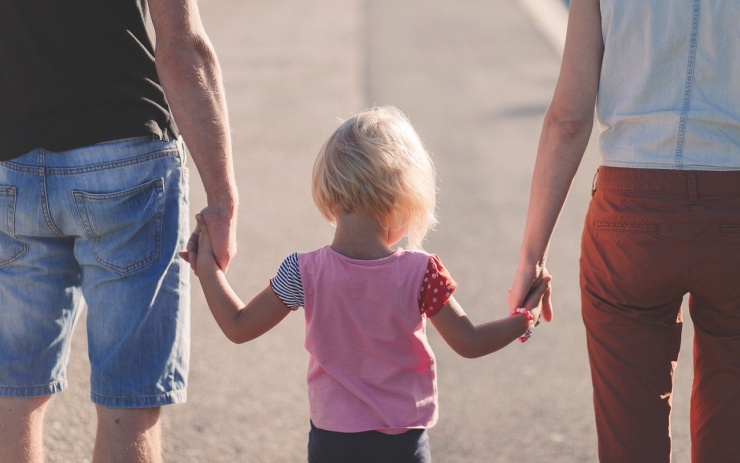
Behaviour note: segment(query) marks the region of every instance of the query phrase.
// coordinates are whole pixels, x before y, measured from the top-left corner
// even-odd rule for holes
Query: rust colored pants
[[[690,293],[689,309],[694,326],[694,378],[691,401],[692,461],[696,463],[723,463],[740,462],[740,171],[686,171],[600,167],[582,238],[581,272],[582,314],[585,325],[594,392],[594,404],[601,462],[648,463],[670,462],[671,449],[670,416],[672,398],[673,378],[680,347],[682,320],[681,305],[684,295]]]

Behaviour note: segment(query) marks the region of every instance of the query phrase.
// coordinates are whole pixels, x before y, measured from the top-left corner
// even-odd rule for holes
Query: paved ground
[[[242,201],[239,256],[229,272],[231,280],[245,299],[263,287],[286,254],[327,244],[332,232],[310,201],[309,173],[316,151],[340,119],[372,104],[393,103],[407,113],[434,156],[440,176],[440,224],[425,247],[440,255],[460,285],[457,296],[475,322],[506,316],[505,297],[516,263],[539,127],[558,74],[559,56],[516,2],[416,0],[314,0],[308,3],[285,0],[201,0],[201,11],[224,68]],[[555,278],[556,319],[551,325],[541,326],[529,344],[516,344],[482,360],[459,359],[430,328],[433,346],[439,358],[441,421],[431,432],[434,461],[445,463],[530,462],[595,462],[596,458],[590,383],[577,287],[578,242],[597,156],[590,148],[553,241],[549,267]],[[231,346],[212,321],[196,283],[193,288],[193,349],[189,404],[164,409],[167,462],[304,462],[308,425],[302,315],[292,316],[268,335],[248,345]],[[92,450],[95,416],[89,403],[84,328],[79,326],[69,369],[71,387],[54,401],[48,420],[46,444],[49,462],[85,462]],[[687,410],[690,346],[687,339],[678,375],[674,417],[675,462],[688,462]],[[192,174],[192,211],[203,206],[202,188]]]

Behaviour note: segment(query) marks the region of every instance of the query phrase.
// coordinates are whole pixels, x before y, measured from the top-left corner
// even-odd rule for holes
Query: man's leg
[[[75,255],[83,274],[81,288],[88,307],[87,316],[88,351],[91,364],[91,398],[97,407],[97,436],[93,456],[96,463],[121,462],[162,462],[159,418],[161,405],[185,402],[189,351],[189,268],[178,256],[177,251],[184,248],[184,234],[189,228],[187,221],[186,179],[178,145],[174,142],[137,138],[108,143],[100,153],[91,153],[75,158],[67,155],[66,163],[79,162],[75,169],[82,172],[67,180],[74,204],[66,206],[77,210],[85,233],[75,241]]]
[[[39,463],[43,462],[43,441],[42,436],[44,416],[51,396],[44,396],[35,398],[0,398],[0,462]]]
[[[93,457],[93,463],[162,463],[160,417],[160,408],[118,409],[97,406],[97,432]]]

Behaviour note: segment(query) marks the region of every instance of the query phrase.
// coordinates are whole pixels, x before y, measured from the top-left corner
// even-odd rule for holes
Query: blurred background
[[[506,296],[517,262],[540,126],[557,79],[567,10],[561,0],[488,1],[392,0],[200,0],[201,13],[223,69],[232,126],[236,169],[240,188],[239,252],[229,271],[230,281],[245,300],[264,287],[286,254],[329,244],[333,231],[316,210],[310,198],[310,171],[316,152],[341,119],[375,104],[394,104],[407,114],[435,159],[439,176],[439,226],[429,237],[424,248],[439,255],[459,284],[456,296],[475,323],[507,316]],[[598,160],[594,147],[590,145],[555,234],[547,267],[554,276],[555,320],[550,324],[541,324],[528,344],[516,343],[483,359],[467,360],[455,355],[430,326],[429,333],[439,364],[440,422],[430,430],[432,453],[436,462],[593,462],[597,460],[589,373],[578,293],[578,262],[580,233]],[[196,279],[192,283],[192,356],[188,403],[163,409],[166,462],[305,462],[309,424],[305,380],[307,356],[303,347],[303,315],[294,313],[270,333],[247,345],[231,345],[220,332],[206,306]],[[96,428],[89,394],[84,319],[76,331],[68,372],[70,388],[52,401],[45,442],[48,462],[89,462]],[[674,461],[689,462],[688,415],[691,369],[690,326],[687,322],[674,399]],[[201,184],[191,163],[191,207],[193,214],[206,204]]]

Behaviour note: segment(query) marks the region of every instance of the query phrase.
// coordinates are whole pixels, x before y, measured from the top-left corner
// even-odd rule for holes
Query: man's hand
[[[206,223],[202,215],[196,215],[197,227],[199,231],[198,238],[197,247],[195,272],[199,277],[203,277],[216,271],[219,267],[216,259],[209,227]]]
[[[226,272],[231,261],[237,252],[236,229],[236,217],[221,213],[213,208],[206,207],[200,213],[196,215],[197,224],[187,244],[186,250],[180,252],[180,256],[185,260],[190,263],[192,269],[198,274],[198,259],[200,255],[199,242],[205,225],[208,229],[210,246],[215,260],[217,264],[222,271]]]

